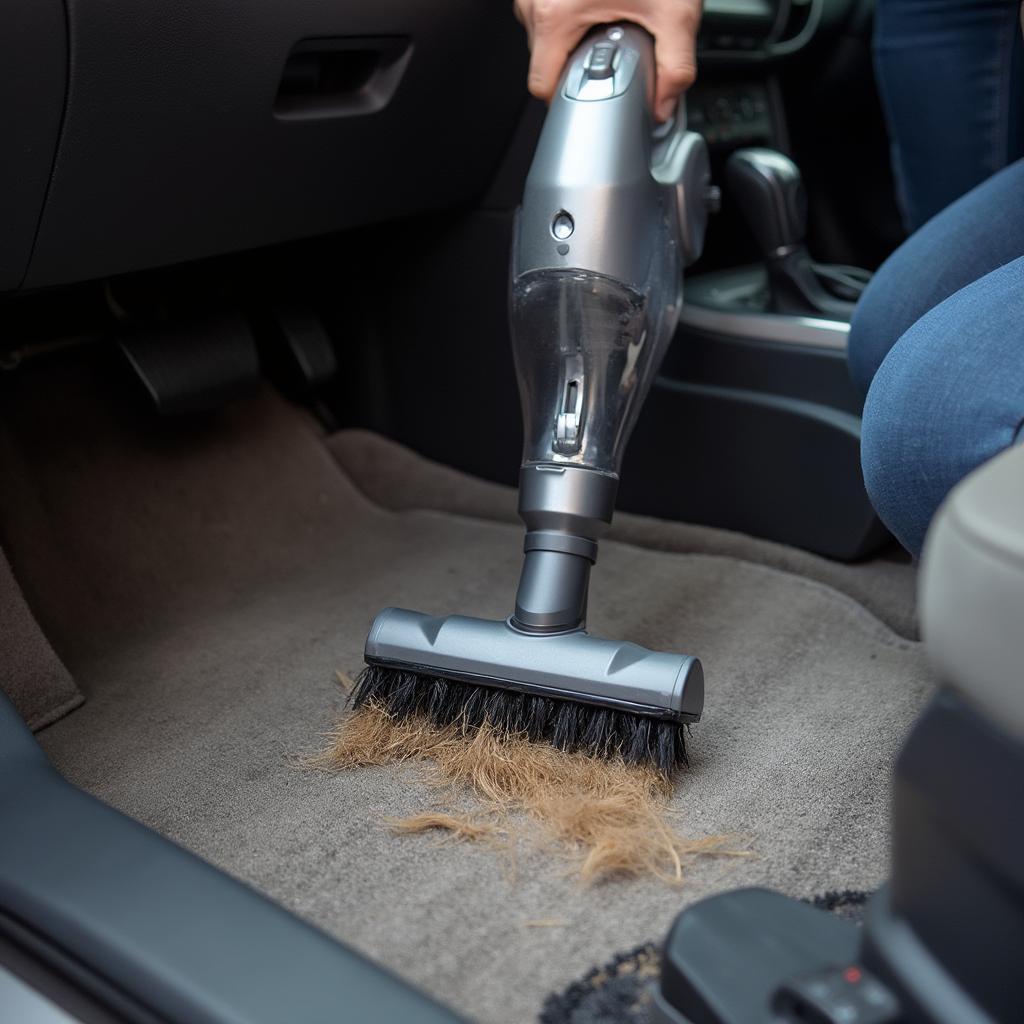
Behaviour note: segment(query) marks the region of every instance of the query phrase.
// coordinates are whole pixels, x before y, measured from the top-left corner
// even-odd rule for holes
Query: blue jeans
[[[869,495],[882,520],[913,555],[919,555],[930,519],[949,490],[969,472],[1022,437],[1024,398],[1024,163],[1021,159],[949,206],[904,243],[881,267],[858,304],[850,331],[849,364],[854,381],[867,392],[862,431],[862,466]]]
[[[1021,36],[1019,0],[877,0],[874,41],[875,71],[892,142],[892,159],[901,209],[908,232],[915,230],[943,208],[1006,165],[1024,156],[1024,47]]]

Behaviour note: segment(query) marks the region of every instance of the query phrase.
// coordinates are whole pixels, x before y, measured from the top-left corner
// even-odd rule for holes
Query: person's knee
[[[863,473],[868,494],[881,519],[909,551],[919,555],[930,520],[951,489],[967,474],[1020,438],[1024,399],[1024,372],[1020,359],[1020,324],[1024,315],[1024,260],[1023,256],[954,294],[921,317],[901,336],[873,375],[863,413],[861,446]]]
[[[917,374],[914,367],[914,332],[922,330],[916,324],[893,348],[873,374],[863,413],[861,440],[861,460],[865,486],[871,503],[881,519],[903,546],[915,556],[920,554],[926,530],[943,492],[934,485],[947,475],[947,466],[943,465],[949,449],[936,436],[943,419],[932,414],[928,382]]]
[[[887,527],[899,537],[896,524],[904,518],[901,499],[906,492],[899,467],[905,460],[897,455],[897,444],[901,434],[897,410],[886,401],[890,388],[886,386],[880,390],[886,398],[879,398],[880,391],[877,387],[874,394],[869,390],[864,409],[861,431],[861,465],[865,488],[872,506]]]
[[[881,364],[897,339],[893,334],[894,313],[888,282],[876,275],[863,294],[854,311],[848,337],[847,359],[850,376],[862,396],[867,395],[872,381]]]

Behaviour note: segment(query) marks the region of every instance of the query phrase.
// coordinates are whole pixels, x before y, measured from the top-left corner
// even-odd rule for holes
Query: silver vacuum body
[[[633,644],[596,638],[585,631],[590,569],[596,561],[599,541],[611,523],[623,451],[677,324],[682,300],[683,270],[702,250],[711,187],[706,145],[699,135],[686,131],[682,105],[674,122],[656,129],[651,114],[654,73],[653,42],[645,31],[625,23],[592,31],[569,60],[543,128],[516,221],[511,267],[510,316],[524,427],[519,510],[526,527],[523,568],[513,610],[504,622],[457,616],[438,618],[392,607],[376,616],[365,646],[367,665],[683,723],[699,720],[703,706],[703,672],[697,657],[653,652]]]

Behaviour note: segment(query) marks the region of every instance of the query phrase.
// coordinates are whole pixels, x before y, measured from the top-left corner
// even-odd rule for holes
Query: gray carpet
[[[549,853],[523,848],[513,866],[485,849],[390,836],[380,819],[422,810],[435,796],[413,769],[378,769],[332,777],[295,771],[288,755],[313,748],[343,704],[333,671],[358,669],[365,630],[376,609],[392,603],[439,612],[506,613],[518,570],[522,534],[513,524],[434,511],[388,511],[368,499],[369,480],[350,481],[305,418],[269,394],[237,404],[218,417],[185,426],[157,424],[118,405],[87,372],[28,370],[0,401],[0,537],[35,616],[87,698],[84,706],[39,734],[50,757],[71,780],[224,868],[468,1014],[488,1022],[533,1020],[546,997],[618,951],[659,938],[684,903],[729,886],[769,885],[800,897],[843,888],[873,889],[886,875],[887,782],[895,751],[931,687],[920,650],[847,594],[806,576],[725,554],[666,552],[620,542],[606,544],[594,578],[591,622],[594,632],[701,654],[708,677],[707,714],[692,736],[690,765],[673,800],[687,834],[745,833],[755,857],[696,862],[682,892],[648,880],[583,888]],[[529,927],[538,918],[562,918],[564,927]],[[411,463],[401,452],[392,478]]]
[[[50,646],[32,615],[4,554],[0,549],[0,621],[2,625],[3,653],[0,657],[0,686],[31,729],[38,731],[78,707],[84,699],[67,670]]]
[[[795,573],[826,584],[850,596],[904,638],[917,639],[915,572],[906,553],[895,543],[874,559],[854,564],[836,563],[801,550],[727,530],[667,521],[617,512],[609,537],[626,543],[676,553],[699,553],[729,556]],[[520,523],[516,511],[517,493],[514,489],[478,479],[421,457],[382,436],[362,430],[346,430],[328,439],[328,446],[344,470],[372,501],[392,510],[433,509],[483,519]]]

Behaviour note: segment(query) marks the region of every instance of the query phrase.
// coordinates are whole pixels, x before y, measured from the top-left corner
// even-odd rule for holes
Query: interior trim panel
[[[188,852],[66,782],[51,765],[7,698],[0,692],[0,892],[0,938],[23,947],[30,932],[32,951],[48,968],[108,1003],[111,988],[119,994],[117,1012],[125,1019],[203,1024],[358,1021],[449,1023],[459,1018],[394,976]]]
[[[0,104],[0,137],[3,141],[3,157],[0,168],[0,292],[19,288],[28,264],[51,173],[65,99],[68,54],[65,14],[63,0],[11,0],[4,4],[0,46],[0,95],[9,101]]]
[[[67,0],[71,61],[66,111],[50,190],[25,285],[39,288],[249,249],[469,202],[483,194],[510,138],[525,100],[526,45],[510,6],[451,0],[422,4],[399,0],[253,0],[244,4],[229,0]],[[296,47],[311,40],[331,41],[326,55],[295,64]],[[402,39],[399,53],[374,54],[351,40]],[[281,117],[282,88],[285,110],[302,109],[303,94],[315,116]],[[16,0],[16,9],[35,7],[43,0]]]

